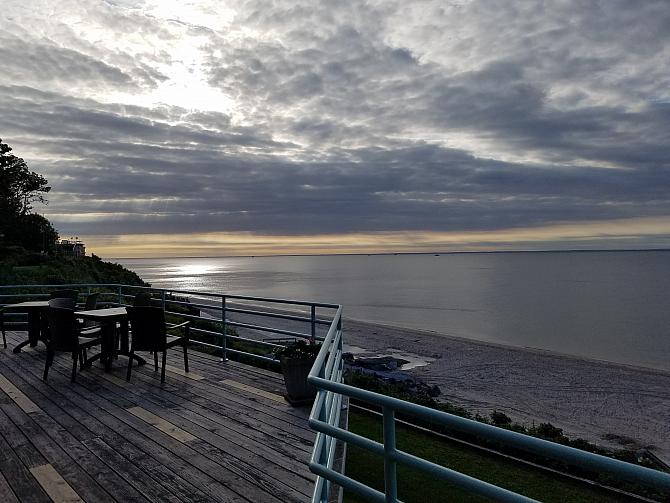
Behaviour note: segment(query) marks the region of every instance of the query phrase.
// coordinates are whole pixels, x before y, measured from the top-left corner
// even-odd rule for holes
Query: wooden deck
[[[14,355],[12,348],[27,335],[23,332],[7,332],[8,348],[3,350],[0,340],[0,502],[196,502],[302,502],[310,500],[314,479],[307,467],[314,437],[307,424],[308,408],[292,408],[282,399],[283,381],[279,374],[234,362],[219,363],[216,358],[194,351],[189,352],[190,376],[183,374],[183,354],[178,350],[169,350],[166,383],[161,387],[159,374],[153,373],[153,362],[133,370],[131,383],[125,381],[125,357],[116,360],[112,372],[105,374],[97,364],[78,374],[76,383],[70,383],[71,356],[57,353],[47,384],[41,380],[46,353],[43,344]]]

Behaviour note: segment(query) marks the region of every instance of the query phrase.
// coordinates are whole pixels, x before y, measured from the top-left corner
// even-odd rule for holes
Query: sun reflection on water
[[[210,274],[220,269],[212,264],[190,263],[192,264],[186,264],[176,267],[174,272],[177,274],[187,276],[197,276],[201,275]]]

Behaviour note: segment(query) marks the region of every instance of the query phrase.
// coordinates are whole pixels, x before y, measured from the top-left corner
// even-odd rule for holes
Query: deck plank
[[[18,503],[18,500],[10,485],[3,475],[2,471],[2,467],[0,464],[0,501],[7,503]]]
[[[18,500],[25,503],[50,503],[51,500],[23,463],[10,444],[8,444],[5,438],[5,433],[0,430],[0,450],[3,454],[0,458],[0,470]]]
[[[85,503],[74,490],[55,469],[51,464],[44,465],[31,468],[30,471],[33,476],[47,493],[54,503]]]
[[[306,409],[294,409],[278,397],[284,384],[280,374],[234,362],[222,363],[210,355],[189,351],[190,373],[184,373],[182,351],[168,351],[167,382],[162,386],[151,364],[134,369],[130,384],[125,381],[125,358],[119,358],[110,374],[95,366],[78,374],[76,383],[70,383],[71,360],[69,355],[57,354],[46,384],[41,378],[46,353],[42,345],[18,354],[11,353],[12,347],[25,337],[25,333],[8,332],[8,350],[0,350],[0,424],[9,423],[8,427],[0,428],[0,452],[7,451],[8,456],[0,456],[0,502],[43,502],[52,501],[29,469],[53,484],[48,488],[63,501],[202,502],[301,502],[310,500],[314,477],[306,467],[314,435],[308,428]]]

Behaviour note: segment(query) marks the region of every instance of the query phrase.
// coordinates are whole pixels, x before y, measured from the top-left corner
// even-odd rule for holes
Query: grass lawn
[[[582,502],[596,503],[631,501],[627,498],[597,489],[588,484],[579,482],[494,455],[471,449],[465,446],[413,428],[397,424],[397,447],[401,450],[540,501],[561,503]],[[398,496],[404,503],[433,501],[468,502],[491,501],[482,497],[471,495],[441,479],[418,472],[403,465],[398,465]],[[383,492],[383,458],[350,444],[347,448],[346,472],[348,476]],[[381,417],[371,415],[352,408],[349,415],[349,430],[353,432],[377,441],[382,440],[382,428]],[[346,491],[344,501],[350,503],[367,501],[354,493]]]

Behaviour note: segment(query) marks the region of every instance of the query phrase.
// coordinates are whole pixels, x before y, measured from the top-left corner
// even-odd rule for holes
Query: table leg
[[[28,335],[30,347],[36,347],[41,331],[41,317],[39,311],[30,311],[28,314]]]
[[[129,320],[125,319],[120,321],[120,348],[121,353],[127,354],[129,351],[129,338],[128,321]]]
[[[15,347],[13,349],[13,353],[20,353],[23,347],[30,345],[30,347],[36,347],[40,336],[42,319],[40,311],[31,311],[28,312],[28,339],[20,343]]]
[[[26,346],[30,343],[30,340],[29,339],[22,342],[15,347],[13,349],[13,353],[20,353],[22,348]]]
[[[104,322],[106,323],[101,323],[101,337],[102,335],[101,352],[102,355],[101,360],[104,364],[106,373],[111,370],[111,365],[115,352],[114,341],[115,323]]]

